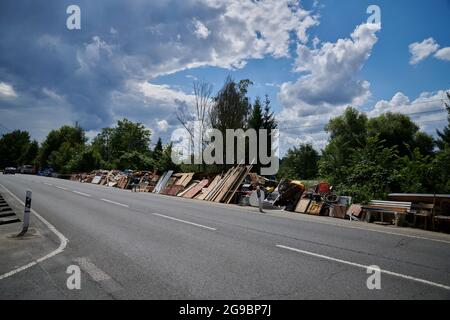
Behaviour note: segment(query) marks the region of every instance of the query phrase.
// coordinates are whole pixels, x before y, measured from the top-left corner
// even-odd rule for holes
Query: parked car
[[[54,171],[52,168],[45,168],[45,169],[38,172],[37,175],[42,176],[51,177]]]
[[[21,174],[35,174],[35,170],[33,166],[31,165],[25,165],[21,166],[19,170]]]
[[[17,170],[15,169],[17,168],[11,167],[6,167],[3,172],[5,174],[15,174]]]

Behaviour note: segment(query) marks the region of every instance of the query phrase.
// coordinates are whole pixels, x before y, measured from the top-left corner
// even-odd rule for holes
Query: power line
[[[443,118],[445,119],[428,120],[422,121],[415,121],[419,124],[422,124],[438,122],[442,122],[447,120],[447,118]],[[287,132],[283,132],[283,134],[294,135],[308,134],[314,133],[310,131],[309,132],[297,133],[292,132],[292,133]]]
[[[410,116],[422,114],[434,113],[439,112],[443,112],[447,110],[443,109],[434,109],[436,110],[431,110],[418,112],[410,113],[402,113],[402,114]],[[302,126],[293,127],[279,128],[281,130],[289,130],[305,128],[309,128],[322,127],[326,125],[324,124],[320,124],[320,125]],[[441,121],[440,119],[439,121]]]

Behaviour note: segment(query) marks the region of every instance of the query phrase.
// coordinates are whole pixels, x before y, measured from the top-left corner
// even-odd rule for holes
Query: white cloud
[[[436,52],[435,57],[441,60],[448,61],[450,61],[450,47],[446,47],[441,49]]]
[[[12,85],[9,84],[4,82],[0,82],[0,98],[4,97],[5,98],[16,98],[17,96],[17,94],[14,89]]]
[[[195,36],[199,39],[206,39],[210,35],[211,31],[200,21],[194,18],[193,21],[194,26],[195,28],[194,32]]]
[[[169,125],[167,121],[166,120],[162,120],[157,122],[157,127],[160,132],[167,132],[167,131],[169,127]]]
[[[414,65],[419,63],[434,53],[439,49],[439,46],[433,38],[428,38],[419,43],[420,42],[416,42],[409,45],[409,50],[411,54],[410,63],[410,64]]]
[[[268,55],[276,58],[289,57],[289,47],[293,41],[299,40],[304,43],[308,41],[307,30],[318,24],[318,17],[300,7],[300,4],[289,0],[272,0],[252,1],[230,0],[199,0],[205,7],[205,14],[198,18],[191,18],[188,23],[194,23],[194,30],[190,30],[191,35],[182,33],[178,38],[179,30],[173,36],[173,41],[156,46],[152,49],[158,53],[158,59],[154,59],[149,67],[149,72],[153,77],[177,72],[182,70],[204,66],[214,66],[228,69],[243,68],[249,59],[261,59]],[[172,25],[161,24],[157,27],[161,34],[170,35]],[[204,40],[200,44],[198,39]],[[184,41],[179,41],[180,37]]]
[[[379,25],[371,24],[361,24],[351,35],[351,39],[340,39],[333,43],[327,42],[317,49],[311,49],[304,45],[299,45],[297,51],[298,56],[295,63],[295,71],[306,73],[295,82],[288,82],[283,84],[279,95],[280,100],[285,107],[294,107],[299,104],[309,104],[315,106],[323,104],[337,105],[346,103],[361,104],[370,96],[369,82],[356,78],[359,72],[370,55],[373,47],[377,41],[376,32],[380,29]]]
[[[188,103],[192,103],[194,99],[194,95],[189,95],[181,91],[172,89],[169,85],[158,85],[152,84],[148,82],[143,82],[141,83],[135,83],[139,91],[147,98],[155,99],[161,103],[167,104],[171,104],[175,106],[179,102]]]

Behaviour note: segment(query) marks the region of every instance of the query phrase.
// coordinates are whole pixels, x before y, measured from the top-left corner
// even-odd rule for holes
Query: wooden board
[[[214,179],[210,184],[208,188],[204,190],[201,194],[199,194],[196,198],[200,200],[205,200],[205,199],[209,192],[215,188],[221,179],[222,178],[221,175],[217,175]]]
[[[251,171],[252,165],[249,165],[248,167],[247,165],[235,183],[233,189],[231,193],[227,195],[225,202],[228,204],[231,202],[235,194],[243,182],[246,177],[249,173]]]
[[[227,178],[223,186],[217,196],[215,197],[213,201],[217,203],[220,203],[225,195],[227,194],[232,187],[235,181],[238,177],[240,173],[241,168],[237,167],[233,170],[233,171]]]
[[[200,192],[205,187],[206,187],[209,182],[207,179],[204,179],[194,187],[187,192],[182,196],[185,198],[192,198]]]
[[[312,201],[308,209],[308,212],[306,213],[313,215],[320,215],[320,212],[322,208],[323,203],[317,203],[316,201]]]
[[[307,211],[310,205],[311,201],[311,199],[300,199],[295,209],[295,212],[300,213],[307,213]]]
[[[178,194],[177,195],[178,197],[182,197],[193,188],[200,182],[192,182],[185,190]]]

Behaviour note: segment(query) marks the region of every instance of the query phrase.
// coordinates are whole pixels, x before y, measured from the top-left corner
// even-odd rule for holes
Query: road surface
[[[260,214],[245,208],[144,193],[138,193],[100,186],[50,178],[22,175],[8,176],[0,175],[0,192],[5,193],[3,186],[21,199],[28,188],[33,192],[33,209],[55,227],[68,241],[61,252],[31,267],[0,280],[0,299],[22,299],[26,298],[63,299],[450,299],[450,241],[397,233],[391,229],[372,231],[362,223],[355,228],[320,220],[293,219],[272,214]],[[66,285],[68,275],[66,271],[69,265],[81,266],[81,290],[69,290]],[[368,290],[368,266],[378,266],[381,270],[381,289]],[[61,245],[61,239],[55,236],[54,244],[55,250]]]

